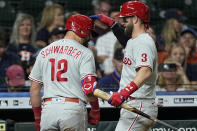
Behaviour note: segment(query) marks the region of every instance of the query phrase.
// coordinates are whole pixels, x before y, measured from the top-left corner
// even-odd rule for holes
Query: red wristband
[[[123,89],[120,91],[120,94],[124,96],[126,99],[139,88],[138,87],[133,81],[128,84],[130,85],[128,85]]]
[[[96,101],[90,102],[91,108],[93,109],[97,109],[95,110],[99,109],[99,105],[98,98]]]
[[[35,120],[38,119],[40,119],[41,115],[41,112],[42,108],[40,107],[32,107],[34,114]]]

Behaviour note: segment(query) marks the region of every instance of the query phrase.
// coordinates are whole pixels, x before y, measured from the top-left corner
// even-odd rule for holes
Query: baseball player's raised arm
[[[118,23],[115,22],[115,20],[109,17],[104,15],[105,14],[96,14],[98,15],[93,15],[89,17],[93,19],[93,20],[97,20],[97,19],[101,21],[103,23],[109,26],[112,30],[114,34],[119,41],[121,45],[125,48],[127,43],[127,42],[130,38],[125,35],[124,33],[124,29],[122,28],[121,27]]]
[[[120,43],[125,49],[127,42],[130,38],[124,34],[124,30],[125,29],[121,28],[121,26],[117,23],[116,22],[112,28],[112,30],[114,34]]]

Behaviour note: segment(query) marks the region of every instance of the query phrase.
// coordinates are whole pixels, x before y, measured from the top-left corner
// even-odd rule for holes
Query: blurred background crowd
[[[115,15],[120,11],[120,5],[129,0],[57,0],[0,0],[0,92],[29,92],[30,82],[28,76],[34,64],[37,55],[41,49],[55,41],[63,38],[66,32],[64,26],[68,17],[75,14],[93,15],[102,13],[115,19],[115,21],[121,24],[122,20],[121,18],[116,18]],[[197,1],[193,0],[141,0],[148,4],[151,10],[151,18],[150,27],[147,31],[155,41],[158,53],[158,78],[156,90],[159,91],[193,91],[197,90],[197,37],[196,28],[197,16],[195,13],[197,10]],[[93,51],[95,58],[96,70],[98,82],[98,88],[108,92],[118,90],[122,67],[122,63],[124,60],[124,50],[110,29],[106,26],[98,22],[95,28],[98,34],[89,43],[89,48]]]

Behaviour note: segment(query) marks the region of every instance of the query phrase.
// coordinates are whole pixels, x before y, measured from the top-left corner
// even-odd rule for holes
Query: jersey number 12
[[[56,76],[55,74],[55,70],[56,62],[54,58],[50,58],[49,60],[51,63],[51,81],[54,81],[55,80],[55,75],[56,77],[57,81],[62,82],[66,82],[67,80],[67,78],[62,78],[61,74],[62,76],[62,74],[67,72],[67,64],[68,66],[67,61],[66,59],[62,59],[57,61],[57,69],[59,69],[59,71],[57,71]],[[63,69],[61,69],[62,67],[63,64]]]

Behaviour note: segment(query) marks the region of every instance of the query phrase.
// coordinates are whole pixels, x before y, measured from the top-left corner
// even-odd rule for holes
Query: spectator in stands
[[[19,65],[14,65],[16,64],[9,66],[6,72],[6,78],[7,88],[8,92],[21,92],[28,91],[28,90],[25,86],[25,76],[23,68]]]
[[[172,45],[171,46],[169,49],[168,56],[181,65],[183,69],[182,69],[185,73],[187,65],[187,61],[186,52],[184,48],[181,44],[177,43]]]
[[[114,35],[112,31],[109,31],[109,32],[101,36],[97,39],[95,47],[96,47],[97,53],[97,59],[96,59],[101,66],[101,69],[104,71],[104,75],[107,75],[113,72],[113,67],[112,60],[114,52],[115,46],[117,39]],[[110,16],[111,18],[115,18],[115,15],[119,13],[119,11],[113,11]],[[118,21],[118,19],[114,19],[116,20],[117,23]]]
[[[112,7],[112,4],[110,0],[93,0],[92,3],[94,7],[94,10],[95,14],[103,14],[107,16],[111,15],[109,13]]]
[[[13,64],[18,63],[19,59],[20,58],[16,55],[10,52],[7,52],[7,50],[9,39],[9,35],[4,29],[0,29],[0,92],[7,91],[7,87],[5,79],[6,73],[6,71],[8,67],[9,66]]]
[[[163,63],[166,58],[167,58],[168,54],[168,52],[166,51],[160,50],[159,47],[158,43],[154,29],[150,26],[148,30],[145,31],[152,37],[155,42],[156,47],[157,49],[157,53],[158,55],[157,60],[158,64]]]
[[[43,9],[41,21],[39,26],[38,28],[38,32],[36,38],[36,44],[41,48],[42,48],[49,44],[49,40],[50,34],[53,30],[54,29],[60,26],[64,26],[64,9],[61,5],[57,4],[55,4],[47,6]]]
[[[47,43],[52,43],[53,42],[64,38],[66,31],[64,27],[60,26],[61,27],[54,28],[52,32],[50,33],[49,42]]]
[[[36,35],[35,28],[34,19],[31,15],[22,13],[19,13],[17,16],[17,17],[13,26],[12,33],[10,39],[10,43],[8,49],[8,51],[12,52],[19,55],[21,57],[21,61],[25,61],[31,58],[29,57],[34,54],[36,52],[35,39],[35,33]]]
[[[184,29],[181,33],[180,36],[179,41],[184,47],[186,51],[187,57],[187,59],[188,63],[192,64],[197,63],[197,55],[196,46],[197,34],[195,30],[191,28],[186,28],[188,29]]]
[[[32,69],[35,62],[35,60],[36,56],[32,56],[34,57],[31,57],[30,62],[29,62],[25,71],[28,76],[30,75]],[[31,85],[31,81],[28,79],[25,80],[25,85],[26,87],[30,87]]]
[[[196,77],[197,72],[197,68],[196,68],[189,63],[187,61],[186,52],[184,47],[180,44],[175,44],[173,45],[172,45],[169,51],[169,57],[170,57],[176,62],[178,63],[176,64],[180,64],[180,66],[179,70],[177,70],[181,76],[186,80],[184,81],[188,81],[188,83],[191,83],[191,80],[193,80],[197,81],[197,75]],[[193,90],[195,89],[194,87],[188,86],[189,91],[190,90]],[[190,89],[189,88],[189,87],[192,88]]]
[[[124,55],[123,50],[123,48],[117,48],[114,54],[113,59],[112,61],[114,66],[114,70],[113,73],[110,74],[105,76],[98,81],[98,88],[105,91],[105,92],[109,92],[111,91],[113,92],[117,92],[119,88],[119,85],[121,73],[123,64],[122,65]]]
[[[10,43],[8,47],[8,52],[10,52],[14,53],[20,57],[21,64],[23,67],[25,71],[26,69],[27,64],[30,62],[30,59],[37,50],[35,43],[35,34],[36,36],[35,29],[34,18],[30,15],[29,14],[19,13],[17,16],[17,17],[13,26],[12,33],[10,39]],[[27,77],[26,75],[26,79],[28,79]]]
[[[110,11],[112,7],[112,4],[110,0],[93,0],[92,3],[94,10],[94,14],[106,14],[104,15],[108,16],[110,15]],[[98,34],[98,36],[93,38],[94,43],[96,43],[98,37],[99,37],[105,34],[110,31],[109,27],[102,23],[98,21],[95,21],[95,29]]]
[[[188,28],[184,30],[181,33],[181,35],[179,41],[184,47],[186,51],[187,57],[187,75],[190,81],[191,81],[192,87],[193,89],[197,90],[197,74],[196,76],[197,72],[197,58],[196,45],[197,35],[196,31],[191,28]]]
[[[163,63],[159,65],[158,80],[158,84],[159,86],[155,89],[158,91],[177,91],[190,90],[190,83],[187,78],[183,70],[183,69],[180,64],[173,60],[172,58],[168,57]],[[167,64],[175,64],[175,66],[174,67]]]
[[[156,35],[154,30],[150,25],[148,30],[145,31],[152,37],[152,38],[156,43]]]
[[[186,18],[187,17],[183,16],[181,11],[176,9],[170,9],[166,11],[165,16],[166,20],[164,25],[160,36],[157,36],[157,40],[159,45],[159,49],[161,50],[168,51],[168,50],[170,47],[172,43],[176,43],[177,42],[181,31],[182,31],[183,27],[183,23],[185,22]]]

